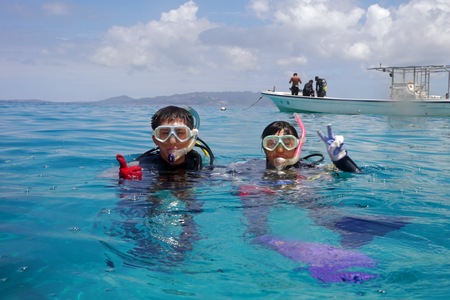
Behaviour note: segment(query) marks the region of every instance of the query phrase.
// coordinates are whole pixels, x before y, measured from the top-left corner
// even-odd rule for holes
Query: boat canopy
[[[392,80],[391,87],[391,99],[397,100],[414,99],[439,99],[442,97],[430,95],[430,79],[432,74],[437,73],[448,73],[448,80],[447,89],[445,97],[447,99],[449,98],[450,86],[450,65],[439,65],[417,66],[387,67],[383,67],[380,63],[380,67],[368,68],[368,70],[375,70],[383,72],[388,72]]]

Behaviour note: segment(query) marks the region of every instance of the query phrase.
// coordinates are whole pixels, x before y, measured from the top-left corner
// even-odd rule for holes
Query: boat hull
[[[352,115],[365,114],[395,115],[418,116],[450,116],[450,100],[406,100],[400,101],[384,99],[361,99],[322,97],[293,96],[289,93],[267,91],[260,94],[270,99],[277,107],[282,112],[324,113],[333,114],[348,114]]]

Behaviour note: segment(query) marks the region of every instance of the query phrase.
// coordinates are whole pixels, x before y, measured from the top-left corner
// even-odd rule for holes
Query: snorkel
[[[199,133],[198,129],[200,125],[200,118],[196,110],[189,106],[185,107],[185,109],[190,112],[194,119],[194,129],[191,130],[193,135],[191,138],[190,142],[187,147],[180,149],[173,150],[169,153],[168,157],[168,161],[171,165],[172,164],[183,156],[187,155],[194,147],[196,145],[198,134]]]
[[[190,142],[187,147],[180,149],[176,149],[171,151],[168,156],[168,161],[171,165],[172,164],[180,158],[190,152],[194,147],[195,146],[198,134],[198,129],[193,129],[191,130],[193,135],[191,138]]]
[[[279,172],[288,166],[296,164],[300,159],[303,144],[305,143],[306,139],[306,131],[304,127],[303,123],[300,117],[297,113],[294,113],[294,117],[301,130],[301,134],[299,138],[299,144],[296,149],[293,157],[289,159],[281,158],[282,157],[276,158],[275,157],[274,164],[275,167]]]

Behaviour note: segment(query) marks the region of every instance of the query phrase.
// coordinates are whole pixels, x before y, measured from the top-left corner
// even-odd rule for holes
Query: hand
[[[134,166],[128,167],[127,163],[125,159],[121,154],[116,154],[116,158],[120,165],[119,176],[121,179],[136,180],[134,179],[141,180],[142,178],[142,168],[138,166]]]
[[[334,136],[331,124],[330,123],[327,127],[328,135],[327,137],[322,131],[318,130],[317,131],[318,134],[320,138],[324,141],[327,146],[327,150],[330,157],[333,162],[335,162],[341,159],[347,155],[347,153],[344,146],[344,137],[340,135]]]

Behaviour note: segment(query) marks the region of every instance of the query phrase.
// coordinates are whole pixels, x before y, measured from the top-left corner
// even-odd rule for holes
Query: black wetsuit
[[[351,158],[347,155],[344,156],[344,157],[337,161],[333,161],[334,166],[338,168],[340,170],[346,172],[355,173],[359,173],[363,172],[361,170]],[[317,165],[317,163],[323,161],[323,155],[319,154],[313,154],[299,161],[293,165],[287,167],[286,169],[293,168],[309,167],[313,167]],[[318,156],[322,159],[312,164],[308,163],[306,159],[310,157],[315,157],[313,156]],[[270,168],[271,167],[267,164],[267,160],[266,162],[266,168]]]
[[[202,159],[200,155],[197,151],[193,150],[187,153],[184,163],[177,165],[172,165],[160,157],[159,151],[154,151],[150,150],[136,158],[136,159],[141,167],[151,170],[166,171],[173,171],[181,169],[188,171],[198,171],[203,168]]]
[[[235,164],[231,173],[239,180],[239,195],[241,196],[243,207],[243,213],[247,221],[247,228],[245,235],[250,238],[271,234],[270,216],[273,208],[280,204],[290,204],[301,209],[306,209],[310,218],[316,224],[337,232],[341,238],[341,245],[346,248],[353,248],[360,247],[370,242],[376,236],[382,236],[392,231],[397,230],[409,223],[407,218],[364,214],[360,215],[350,214],[338,207],[332,206],[318,189],[324,186],[324,180],[329,181],[329,171],[320,167],[325,165],[318,163],[322,160],[317,160],[312,163],[302,160],[280,172],[274,169],[268,169],[267,164],[263,159],[256,160]],[[346,166],[355,164],[349,162],[350,158],[346,155],[341,163]]]
[[[307,83],[306,83],[303,89],[303,96],[312,96],[314,95],[313,84],[309,82]]]
[[[120,200],[112,215],[116,215],[114,223],[108,230],[110,235],[132,242],[126,254],[132,259],[132,263],[143,267],[147,267],[153,264],[161,265],[160,262],[164,262],[164,264],[177,263],[184,259],[185,254],[192,249],[194,242],[200,238],[195,221],[195,216],[202,211],[202,202],[197,199],[194,188],[201,180],[201,176],[197,171],[202,170],[202,158],[197,151],[192,150],[186,155],[185,162],[175,166],[171,165],[161,158],[158,150],[152,149],[136,158],[143,170],[143,179],[139,181],[124,181],[125,186],[120,193]]]

